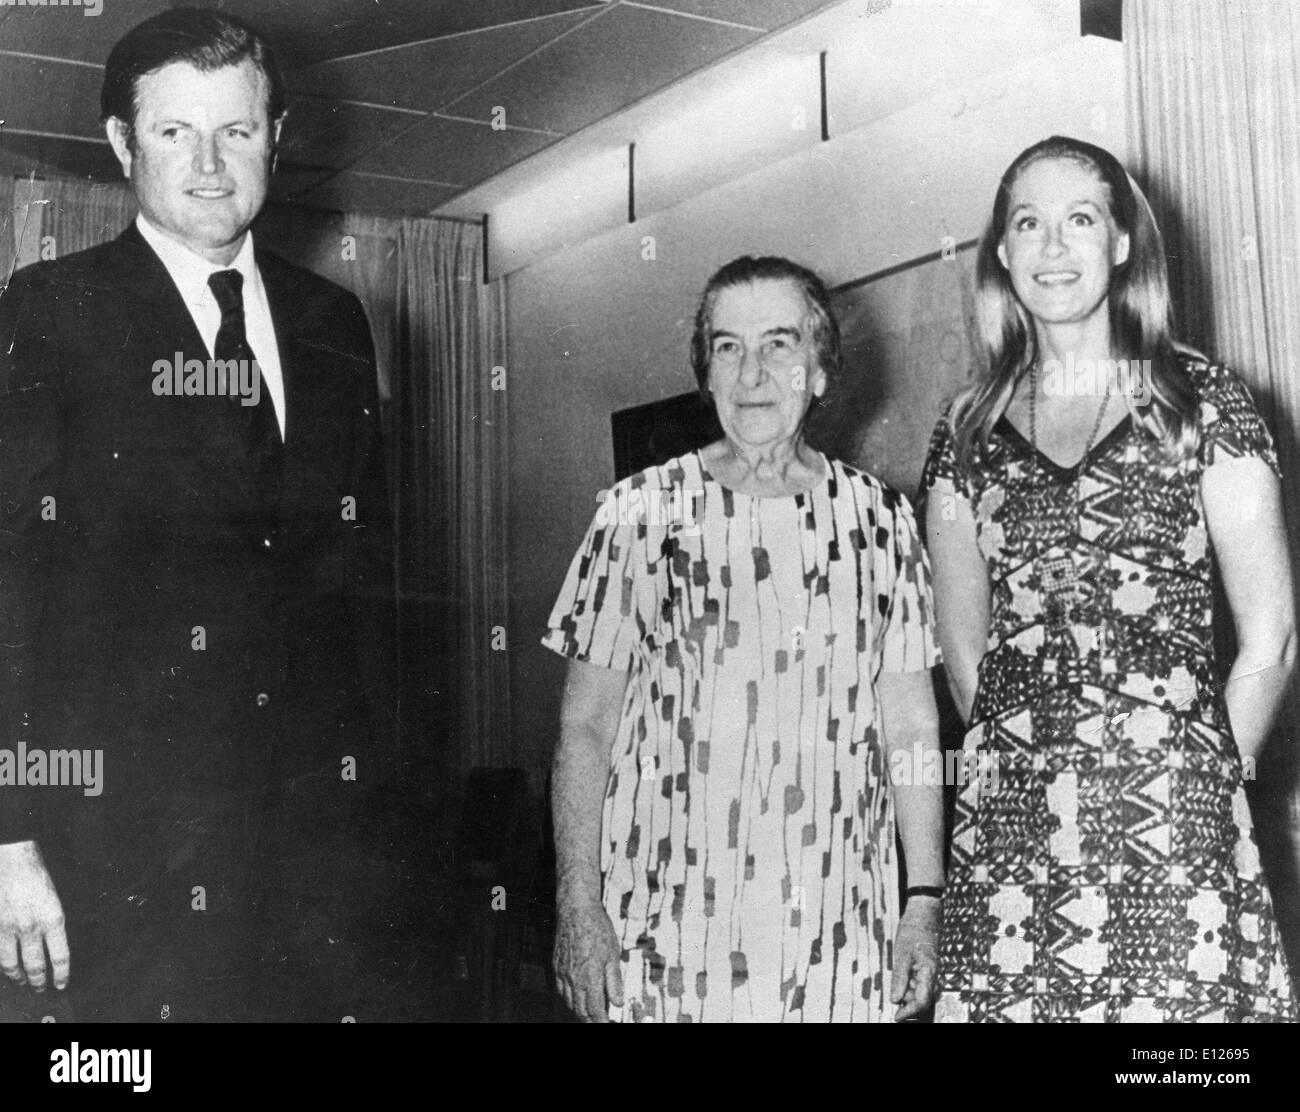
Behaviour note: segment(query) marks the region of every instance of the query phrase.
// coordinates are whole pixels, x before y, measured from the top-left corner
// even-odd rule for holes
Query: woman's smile
[[[1069,270],[1055,269],[1053,270],[1039,272],[1034,275],[1034,279],[1038,284],[1049,287],[1058,287],[1075,283],[1081,276],[1081,270]]]

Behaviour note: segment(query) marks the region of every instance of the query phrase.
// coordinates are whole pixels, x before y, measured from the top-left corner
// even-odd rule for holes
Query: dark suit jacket
[[[394,690],[388,683],[392,562],[373,348],[362,306],[352,294],[269,253],[257,252],[279,343],[288,405],[282,475],[272,500],[247,453],[239,422],[246,416],[230,398],[155,396],[154,361],[209,357],[192,318],[162,263],[133,227],[112,243],[17,273],[0,304],[0,746],[47,750],[103,750],[103,795],[90,799],[80,788],[0,788],[0,843],[37,838],[67,906],[81,897],[143,898],[181,860],[196,884],[213,878],[203,870],[209,835],[227,833],[269,784],[307,799],[324,828],[352,785],[341,776],[345,758],[356,760],[358,783],[372,776],[391,729]]]

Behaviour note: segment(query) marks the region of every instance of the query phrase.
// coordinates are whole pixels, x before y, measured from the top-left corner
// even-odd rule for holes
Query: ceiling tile
[[[827,53],[826,78],[830,134],[837,136],[872,123],[943,92],[967,88],[977,77],[1013,66],[1017,60],[1047,53],[1078,39],[1077,23],[1060,17],[1060,5],[1045,5],[1028,11],[1020,8],[986,12],[976,21],[965,8],[926,9],[915,5],[889,11],[890,16],[842,36]],[[1009,53],[1007,43],[1015,43],[1015,53]]]
[[[570,134],[755,40],[755,33],[715,24],[684,20],[679,16],[637,8],[618,7],[584,25],[570,35],[447,108],[448,113],[489,121],[496,106],[505,107],[507,124]]]
[[[437,110],[590,16],[586,12],[558,16],[339,60],[324,62],[293,74],[289,85],[302,92],[314,92],[336,98],[425,110]]]
[[[0,115],[7,127],[65,135],[99,138],[105,134],[98,116],[102,72],[95,68],[58,62],[40,61],[24,57],[2,56],[0,60]]]
[[[291,112],[273,196],[336,209],[354,204],[362,211],[424,212],[556,141],[746,46],[760,33],[688,16],[695,14],[770,30],[828,4],[822,0],[654,0],[640,7],[602,0],[314,0],[308,9],[301,0],[187,0],[240,15],[277,42],[290,68]],[[104,0],[100,16],[86,16],[84,7],[1,7],[0,62],[0,158],[8,169],[38,167],[76,175],[119,176],[97,116],[103,62],[115,41],[140,21],[183,0]],[[506,129],[488,127],[498,104],[506,109]],[[437,110],[442,114],[421,119],[412,112]]]
[[[288,118],[284,127],[282,148],[285,157],[299,163],[342,168],[402,130],[420,122],[420,118],[409,113],[338,103],[312,98],[295,97],[290,99]]]
[[[599,8],[606,0],[382,0],[313,0],[309,7],[300,0],[189,0],[196,7],[218,7],[244,20],[270,38],[289,68],[313,64],[326,59],[546,17],[561,13]],[[179,4],[165,0],[102,0],[99,15],[89,16],[87,7],[0,7],[0,48],[104,64],[115,42],[139,22]]]
[[[280,163],[272,177],[269,199],[274,202],[292,202],[323,183],[335,175],[336,171],[326,168],[311,166],[302,166],[291,163]]]
[[[458,190],[426,183],[374,177],[345,172],[336,175],[321,185],[296,198],[297,203],[310,207],[328,210],[390,214],[428,215],[439,205],[452,197]]]
[[[840,0],[646,0],[653,6],[705,17],[733,22],[770,31],[783,26],[818,10],[831,6]]]
[[[456,182],[468,187],[531,155],[554,141],[553,137],[534,133],[509,130],[496,131],[481,124],[431,117],[409,132],[400,136],[353,168],[359,170],[429,180]]]
[[[0,7],[0,49],[92,62],[103,64],[116,41],[139,22],[173,6],[165,0],[133,0],[126,4],[108,0],[102,0],[99,14],[92,16],[84,3],[79,7]]]
[[[604,0],[382,0],[313,0],[309,5],[300,0],[226,0],[220,7],[243,18],[273,40],[290,68],[368,51],[586,8],[598,7]],[[206,6],[218,6],[210,0]]]

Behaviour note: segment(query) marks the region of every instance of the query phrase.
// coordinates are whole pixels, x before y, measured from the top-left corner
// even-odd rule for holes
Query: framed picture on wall
[[[696,390],[662,400],[617,411],[611,417],[615,466],[615,481],[702,447],[719,439],[723,434],[713,406],[705,401]]]

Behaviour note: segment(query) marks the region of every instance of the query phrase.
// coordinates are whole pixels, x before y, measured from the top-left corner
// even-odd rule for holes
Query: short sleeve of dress
[[[1200,436],[1199,457],[1202,468],[1208,468],[1226,459],[1254,456],[1263,460],[1275,473],[1280,475],[1274,441],[1246,386],[1234,372],[1222,365],[1212,365],[1206,369],[1200,384],[1200,403],[1199,408]]]
[[[912,508],[905,497],[887,488],[882,507],[882,524],[888,524],[890,538],[885,555],[884,577],[879,581],[877,602],[886,625],[882,642],[881,671],[894,673],[927,670],[939,663],[941,658],[935,635],[934,612],[929,561],[921,541]]]
[[[598,511],[570,565],[562,588],[553,606],[542,645],[564,656],[621,671],[629,670],[634,659],[641,628],[636,609],[634,553],[638,529],[636,524],[621,523],[606,505]]]
[[[941,480],[951,484],[956,493],[970,500],[970,493],[966,478],[957,458],[955,443],[951,427],[951,406],[943,414],[935,427],[931,436],[919,486],[918,507],[923,514],[926,503],[934,486]]]

